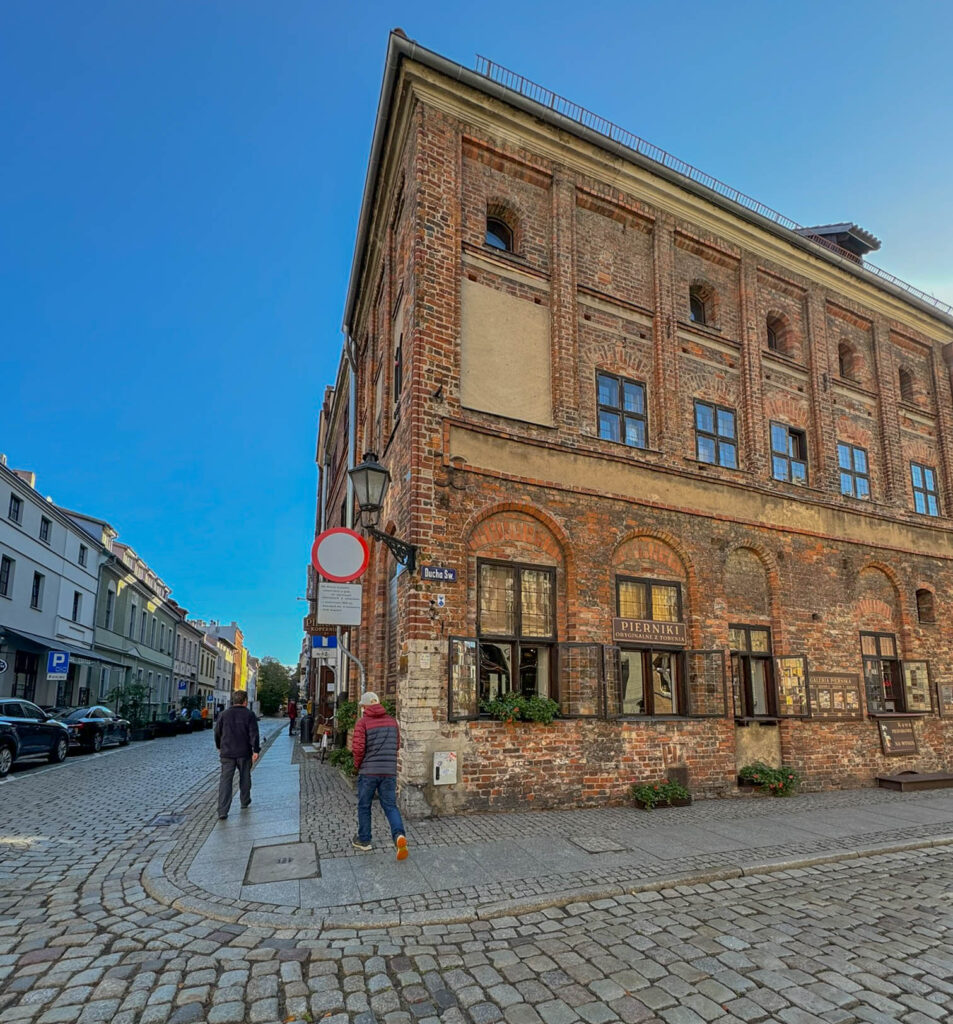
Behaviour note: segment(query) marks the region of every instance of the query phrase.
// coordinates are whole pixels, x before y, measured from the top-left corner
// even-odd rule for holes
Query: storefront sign
[[[858,718],[862,717],[860,686],[860,677],[856,674],[812,671],[810,677],[811,709],[813,717],[830,719],[849,718]]]
[[[613,618],[613,637],[615,641],[654,644],[685,645],[687,636],[685,623],[661,621]]]
[[[893,756],[916,755],[918,751],[914,723],[912,719],[877,718],[883,751],[885,756]]]

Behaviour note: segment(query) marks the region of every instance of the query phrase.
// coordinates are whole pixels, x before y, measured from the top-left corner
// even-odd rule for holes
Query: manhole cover
[[[159,814],[149,824],[153,826],[168,826],[180,824],[185,820],[185,814]]]
[[[244,884],[248,885],[320,877],[319,865],[315,845],[311,843],[290,843],[253,848],[246,873]]]
[[[570,838],[572,842],[586,852],[592,854],[616,852],[622,852],[627,848],[614,840],[601,836],[579,836]]]

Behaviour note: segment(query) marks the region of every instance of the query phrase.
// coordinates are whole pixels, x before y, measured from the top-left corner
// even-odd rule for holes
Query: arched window
[[[511,229],[500,217],[488,216],[486,222],[485,243],[489,246],[502,251],[512,252],[514,247],[513,242],[513,233]]]
[[[777,321],[769,319],[766,326],[766,337],[768,349],[776,352],[780,351],[780,342],[779,337],[780,333],[777,325]]]
[[[841,341],[838,347],[838,354],[839,374],[844,379],[857,381],[857,362],[855,349],[849,342]]]
[[[711,299],[708,289],[701,285],[693,284],[689,290],[690,313],[690,321],[700,325],[711,325],[713,318],[713,313]]]
[[[920,623],[936,623],[934,594],[926,589],[918,589],[916,592],[916,599],[918,619]]]
[[[915,396],[913,376],[912,372],[906,367],[900,367],[898,376],[899,380],[900,396],[902,401],[910,403],[915,402]]]

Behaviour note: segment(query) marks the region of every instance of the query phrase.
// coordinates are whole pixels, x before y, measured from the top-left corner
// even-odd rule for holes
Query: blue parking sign
[[[61,681],[67,679],[69,666],[69,653],[65,651],[54,651],[50,650],[48,654],[47,679],[51,681]]]

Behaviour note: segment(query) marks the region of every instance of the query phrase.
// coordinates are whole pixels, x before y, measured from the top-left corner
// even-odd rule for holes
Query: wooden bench
[[[910,771],[889,775],[877,775],[876,780],[879,787],[902,792],[953,787],[953,773],[922,773]]]

